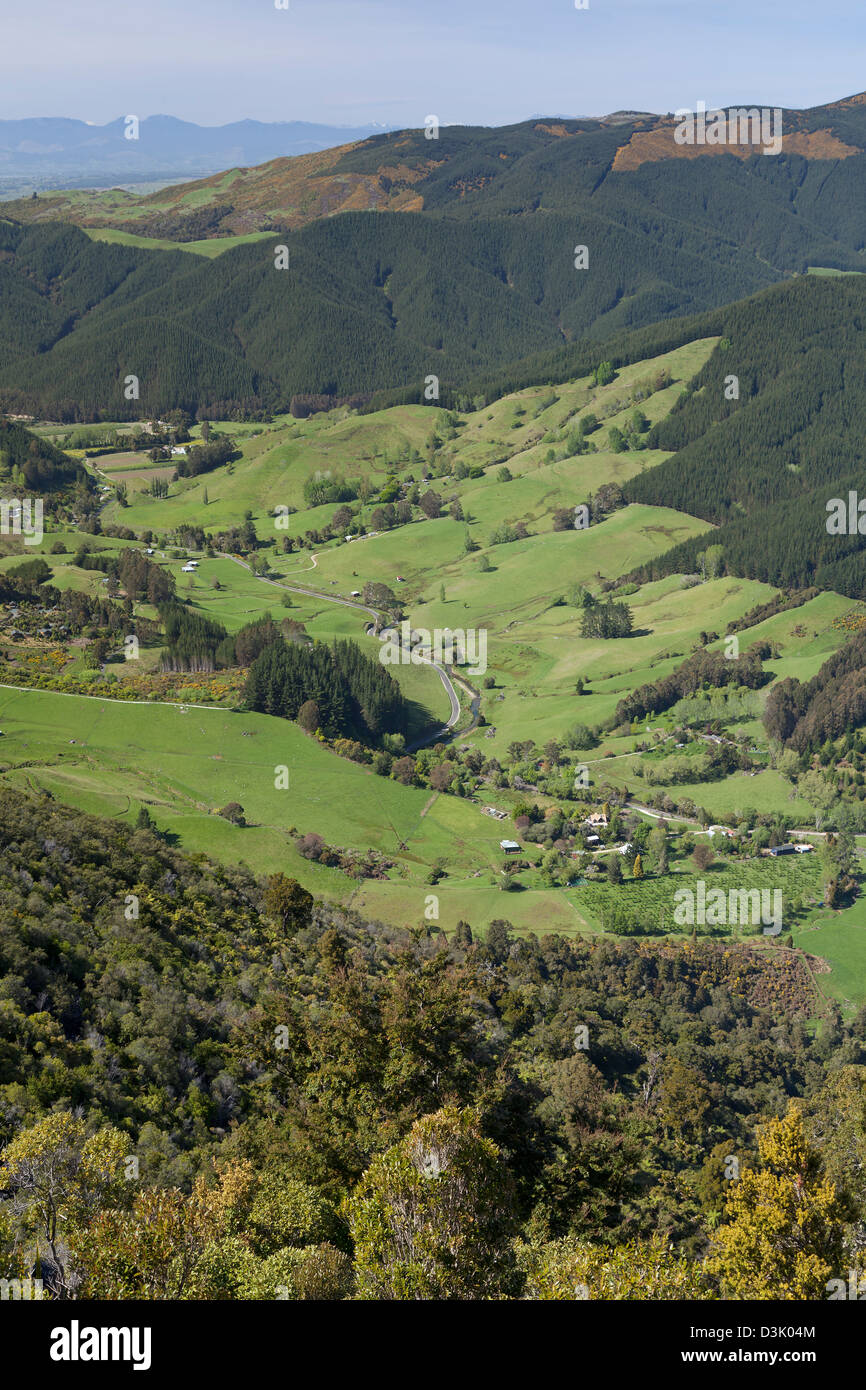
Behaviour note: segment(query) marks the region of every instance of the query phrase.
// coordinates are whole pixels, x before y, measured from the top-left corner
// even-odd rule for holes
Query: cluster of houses
[[[607,828],[609,823],[608,817],[602,810],[591,814],[581,822],[584,830],[591,832],[584,835],[587,846],[598,846],[602,843],[600,836],[597,832]],[[803,854],[811,852],[815,849],[811,843],[788,843],[762,850],[762,856],[777,857],[790,854]],[[730,839],[734,838],[736,832],[728,827],[720,825],[710,825],[706,831],[709,836]],[[500,850],[507,855],[519,853],[521,847],[515,840],[503,839],[500,843]],[[482,813],[499,820],[507,819],[507,813],[491,806],[487,806],[482,809]],[[627,854],[631,848],[631,843],[626,843],[609,847],[621,854]],[[579,851],[573,851],[573,857],[577,857]]]

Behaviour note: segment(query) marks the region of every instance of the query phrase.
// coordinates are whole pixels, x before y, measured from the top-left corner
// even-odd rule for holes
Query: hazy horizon
[[[102,126],[121,115],[171,115],[209,127],[245,120],[418,127],[432,113],[444,124],[510,124],[537,115],[602,115],[622,108],[665,112],[705,101],[708,106],[760,103],[797,108],[826,104],[863,90],[866,53],[866,20],[856,0],[830,0],[819,9],[803,0],[772,0],[759,7],[736,0],[714,7],[697,0],[588,0],[589,9],[577,10],[571,0],[474,0],[470,7],[446,0],[433,7],[423,0],[289,0],[290,9],[278,11],[273,0],[152,0],[146,10],[119,7],[111,0],[81,0],[73,12],[58,0],[24,12],[0,0],[7,50],[16,59],[5,75],[0,118],[67,117]]]

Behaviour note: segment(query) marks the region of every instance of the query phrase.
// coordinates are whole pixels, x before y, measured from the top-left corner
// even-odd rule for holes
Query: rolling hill
[[[349,395],[412,386],[416,400],[431,373],[455,391],[516,361],[582,342],[599,342],[678,316],[691,315],[744,298],[811,267],[866,270],[860,208],[866,159],[866,105],[860,97],[809,112],[784,112],[781,154],[770,159],[753,147],[679,145],[674,117],[629,121],[535,121],[500,129],[444,127],[433,141],[420,132],[399,132],[317,154],[230,172],[138,201],[32,200],[6,205],[0,235],[5,362],[0,372],[0,405],[9,410],[63,419],[130,418],[179,406],[213,414],[286,408],[295,394]],[[147,249],[149,232],[169,244],[230,248],[214,260]],[[98,243],[62,220],[84,222],[92,234],[145,239],[132,246]],[[122,386],[130,372],[140,378],[140,400],[126,402]],[[276,270],[277,245],[287,247],[287,269]],[[276,240],[248,240],[271,231]]]
[[[87,228],[107,226],[184,241],[197,238],[196,228],[207,217],[209,236],[298,227],[344,211],[426,211],[471,218],[556,210],[635,219],[666,216],[715,231],[721,226],[739,242],[752,243],[779,266],[813,240],[839,255],[863,251],[856,232],[856,192],[862,180],[866,132],[866,93],[819,108],[781,111],[780,156],[767,160],[761,144],[751,144],[751,128],[725,144],[678,143],[676,117],[626,113],[596,120],[536,119],[500,128],[445,126],[434,140],[423,130],[385,132],[295,157],[271,159],[257,166],[240,160],[224,172],[142,196],[120,192],[56,194],[7,205],[2,211],[22,221],[65,220]],[[168,118],[153,118],[153,138],[158,146]],[[224,127],[226,141],[236,128]]]
[[[719,525],[714,541],[723,547],[729,571],[781,586],[805,587],[814,584],[859,598],[866,592],[866,562],[862,534],[836,534],[828,530],[828,502],[861,491],[866,458],[866,398],[862,368],[866,338],[866,279],[855,276],[832,279],[805,277],[722,311],[722,339],[667,419],[650,431],[649,445],[674,452],[664,463],[625,484],[630,500],[674,506]],[[687,542],[638,573],[642,579],[696,568],[697,547]],[[729,400],[725,383],[736,383],[738,398]]]

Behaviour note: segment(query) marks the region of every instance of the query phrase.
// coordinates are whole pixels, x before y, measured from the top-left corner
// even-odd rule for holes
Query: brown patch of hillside
[[[671,121],[650,130],[635,132],[627,143],[618,149],[612,167],[615,172],[634,170],[644,163],[672,158],[692,159],[710,155],[732,154],[743,159],[761,151],[761,146],[748,144],[690,145],[677,143],[675,139],[676,121]],[[810,159],[839,159],[861,154],[862,150],[846,144],[828,130],[809,131],[799,130],[785,132],[783,126],[782,149],[784,153],[794,153]]]
[[[359,142],[305,155],[279,158],[257,166],[243,167],[163,189],[142,197],[115,192],[111,196],[70,194],[10,204],[14,214],[29,222],[57,217],[82,227],[113,227],[138,234],[181,240],[190,239],[188,216],[208,222],[192,239],[302,226],[311,221],[346,211],[422,211],[424,197],[413,187],[441,162],[430,158],[411,163],[401,161],[397,147],[410,141],[395,141],[382,156],[389,161],[371,173],[336,172],[336,166]],[[206,220],[207,209],[215,210],[211,221]]]
[[[412,188],[436,165],[431,159],[414,166],[402,163],[388,163],[372,173],[333,172],[340,157],[356,146],[344,146],[337,150],[275,161],[240,173],[228,187],[219,188],[219,179],[212,184],[214,197],[231,203],[233,210],[222,225],[227,230],[234,230],[236,222],[243,221],[245,230],[249,229],[249,216],[257,217],[262,228],[274,222],[294,229],[313,220],[346,211],[421,210],[424,199]],[[182,212],[184,197],[203,185],[184,185],[177,203]]]
[[[846,109],[866,105],[866,92],[862,92],[828,105],[825,109]]]
[[[783,149],[785,153],[795,153],[809,159],[841,159],[862,153],[857,147],[846,145],[828,130],[819,130],[811,132],[792,132],[790,136],[783,134]]]
[[[464,198],[467,194],[479,191],[492,181],[491,176],[479,174],[470,179],[459,179],[452,182],[450,188],[457,193],[460,198]]]
[[[569,136],[577,132],[569,132],[563,124],[551,124],[539,123],[533,128],[537,131],[560,138]]]
[[[159,190],[141,200],[141,204],[163,207],[182,204],[192,196],[198,204],[201,193],[210,193],[221,201],[230,200],[238,207],[250,189],[264,190],[270,186],[294,187],[330,171],[342,157],[357,147],[358,141],[346,145],[302,155],[280,157],[260,165],[243,167]]]

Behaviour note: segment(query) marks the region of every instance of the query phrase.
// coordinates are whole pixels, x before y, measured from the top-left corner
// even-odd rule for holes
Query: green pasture
[[[274,232],[255,232],[184,242],[126,232],[119,229],[84,227],[83,231],[94,240],[152,250],[184,251],[210,258],[214,258],[222,253],[235,247],[269,238],[274,239]]]
[[[161,829],[176,834],[182,847],[272,872],[290,863],[306,883],[311,881],[307,861],[299,859],[286,833],[291,827],[320,834],[332,845],[360,850],[375,848],[397,860],[397,875],[420,885],[434,858],[447,857],[457,877],[469,877],[480,863],[489,870],[498,868],[503,824],[483,816],[476,804],[401,785],[339,757],[302,733],[293,723],[255,714],[232,713],[223,709],[116,702],[112,700],[0,688],[3,782],[22,787],[44,787],[66,803],[96,814],[133,820],[141,804],[147,805]],[[231,800],[242,803],[249,825],[239,829],[213,814]],[[345,897],[354,885],[341,874],[331,877],[332,896]],[[289,790],[275,788],[276,768],[289,768]]]

